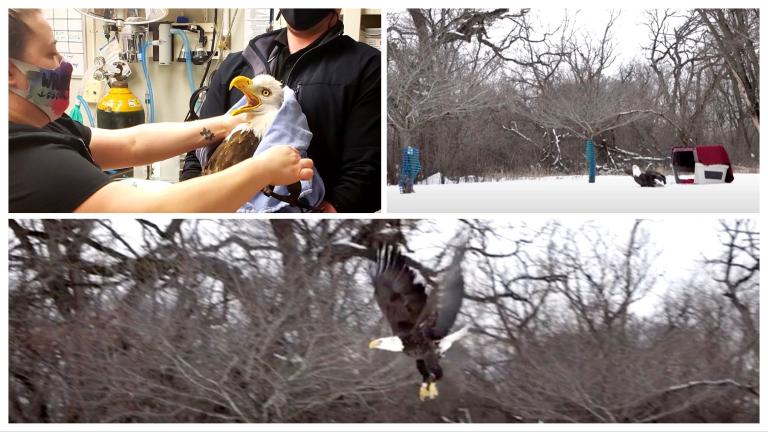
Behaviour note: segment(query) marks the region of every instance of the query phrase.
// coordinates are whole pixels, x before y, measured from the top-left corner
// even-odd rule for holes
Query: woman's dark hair
[[[33,31],[25,21],[29,17],[42,13],[41,9],[23,8],[17,9],[9,9],[9,15],[8,19],[9,27],[8,42],[9,40],[9,57],[18,59],[23,55],[27,42]]]

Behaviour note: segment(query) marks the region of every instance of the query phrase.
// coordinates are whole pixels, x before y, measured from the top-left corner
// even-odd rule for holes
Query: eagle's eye
[[[268,89],[262,89],[261,94],[265,97],[267,97],[271,95],[271,91]]]

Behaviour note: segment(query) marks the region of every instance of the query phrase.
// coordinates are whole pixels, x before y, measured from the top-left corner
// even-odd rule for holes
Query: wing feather
[[[393,245],[384,245],[378,249],[376,260],[371,272],[372,281],[375,289],[375,298],[382,312],[392,328],[393,333],[399,336],[407,334],[413,329],[427,302],[427,297],[424,285],[415,281],[415,273],[406,263],[404,258],[400,253],[397,247]]]
[[[241,128],[243,129],[233,131],[216,149],[211,156],[206,166],[206,170],[204,174],[211,174],[225,169],[253,156],[255,151],[261,140],[261,136],[256,134],[252,128]]]
[[[432,339],[441,339],[447,335],[454,323],[461,307],[464,295],[464,283],[461,265],[465,252],[465,247],[459,247],[454,254],[452,262],[444,276],[442,283],[439,288],[430,293],[429,302],[419,320],[417,325],[425,328]]]

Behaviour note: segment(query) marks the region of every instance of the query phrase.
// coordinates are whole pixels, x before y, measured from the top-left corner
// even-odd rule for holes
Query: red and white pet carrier
[[[733,171],[728,154],[723,145],[703,145],[694,147],[678,147],[672,149],[672,162],[676,183],[681,184],[699,184],[722,183],[729,183],[734,180]]]

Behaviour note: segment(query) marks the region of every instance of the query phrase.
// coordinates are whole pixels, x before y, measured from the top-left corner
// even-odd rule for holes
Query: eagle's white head
[[[641,171],[639,167],[637,165],[633,165],[632,168],[632,172],[634,177],[638,177],[641,175]]]
[[[230,84],[230,89],[236,88],[244,94],[247,100],[245,105],[233,111],[230,115],[236,115],[245,112],[263,113],[270,112],[275,112],[279,109],[283,102],[283,88],[279,81],[270,75],[262,74],[251,79],[244,76],[238,76],[233,79]]]
[[[404,348],[403,342],[400,338],[396,336],[386,337],[373,340],[369,344],[369,349],[375,349],[391,351],[398,352],[402,352]]]

